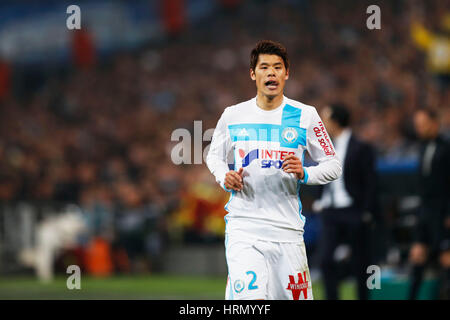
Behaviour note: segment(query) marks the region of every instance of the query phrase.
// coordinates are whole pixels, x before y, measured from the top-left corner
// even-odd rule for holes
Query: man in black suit
[[[343,173],[342,177],[324,186],[321,192],[320,200],[316,201],[314,209],[321,212],[322,223],[321,242],[321,256],[320,263],[325,286],[327,299],[338,300],[337,287],[339,282],[334,254],[337,246],[346,240],[351,248],[351,257],[352,273],[356,276],[358,295],[359,299],[364,300],[368,299],[368,290],[366,282],[368,276],[366,272],[370,261],[368,235],[368,226],[373,220],[376,213],[376,175],[375,166],[376,158],[374,149],[368,144],[361,141],[353,134],[350,125],[350,114],[347,108],[341,104],[334,104],[324,110],[321,116],[332,139],[337,154],[343,163]]]
[[[418,174],[419,178],[419,194],[421,198],[421,205],[418,216],[418,220],[414,234],[414,241],[411,247],[409,258],[412,265],[411,276],[411,284],[409,294],[409,299],[416,299],[427,262],[436,261],[438,257],[442,270],[442,294],[444,298],[450,299],[450,204],[450,144],[439,135],[439,119],[437,113],[429,109],[419,109],[414,116],[414,123],[417,134],[421,140],[419,168]]]

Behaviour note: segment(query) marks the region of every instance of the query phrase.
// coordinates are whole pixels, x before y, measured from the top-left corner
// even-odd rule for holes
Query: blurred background
[[[2,0],[0,4],[0,299],[88,298],[151,299],[224,299],[227,273],[224,254],[224,206],[230,196],[218,186],[204,163],[175,165],[171,159],[172,149],[180,142],[171,140],[172,131],[181,128],[189,129],[194,140],[194,120],[202,120],[202,132],[214,127],[225,107],[255,97],[256,89],[248,74],[250,51],[258,40],[267,39],[279,41],[287,47],[291,61],[290,78],[287,82],[286,96],[313,106],[319,110],[337,101],[347,104],[353,117],[352,130],[376,149],[376,164],[381,219],[371,225],[371,262],[381,267],[381,290],[371,291],[371,299],[405,299],[407,295],[409,266],[408,257],[421,200],[418,193],[419,140],[413,127],[413,114],[418,108],[426,106],[440,112],[441,134],[450,139],[450,10],[448,1],[349,1],[341,2],[318,0],[169,0],[17,1]],[[314,187],[304,186],[301,196],[306,223],[305,237],[315,298],[325,298],[318,260],[321,231],[320,214],[312,212],[312,203],[318,197]],[[350,258],[343,242],[337,255],[343,299],[356,299],[354,275],[345,267]],[[439,277],[430,269],[421,288],[421,299],[438,298]],[[381,30],[368,30],[366,7],[375,3],[381,8]],[[81,8],[81,30],[68,30],[66,8],[74,3]],[[68,290],[66,268],[74,264],[81,267],[81,290]],[[195,142],[207,147],[209,141],[182,141],[193,151]]]

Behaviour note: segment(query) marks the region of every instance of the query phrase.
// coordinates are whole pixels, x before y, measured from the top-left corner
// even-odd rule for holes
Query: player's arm
[[[213,135],[208,154],[206,158],[206,163],[209,169],[223,189],[230,193],[233,190],[237,191],[241,190],[243,186],[242,175],[242,169],[238,172],[229,169],[227,162],[227,156],[231,149],[231,139],[228,132],[226,124],[226,109],[218,121],[218,122]]]
[[[310,123],[307,129],[306,146],[309,154],[314,161],[318,163],[317,165],[303,168],[304,176],[300,181],[305,184],[312,185],[319,185],[326,184],[341,177],[342,169],[341,162],[337,156],[330,138],[325,127],[316,110],[314,108]]]

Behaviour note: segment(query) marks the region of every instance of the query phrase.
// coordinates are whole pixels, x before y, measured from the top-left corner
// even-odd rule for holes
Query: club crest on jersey
[[[238,293],[242,292],[245,286],[244,282],[241,280],[239,279],[234,282],[234,289],[236,293]]]
[[[298,133],[296,129],[292,127],[287,127],[282,131],[281,135],[284,142],[288,143],[292,143],[296,141],[298,137]]]

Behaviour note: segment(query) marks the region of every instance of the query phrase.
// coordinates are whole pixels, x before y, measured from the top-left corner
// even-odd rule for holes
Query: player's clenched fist
[[[227,189],[229,189],[237,191],[241,191],[243,187],[243,177],[242,179],[243,168],[240,168],[238,172],[232,170],[226,173],[224,184]]]
[[[300,179],[300,180],[304,178],[304,172],[302,163],[299,158],[294,155],[290,154],[285,157],[285,158],[282,165],[282,168],[285,172],[290,173],[295,173],[298,179]]]

